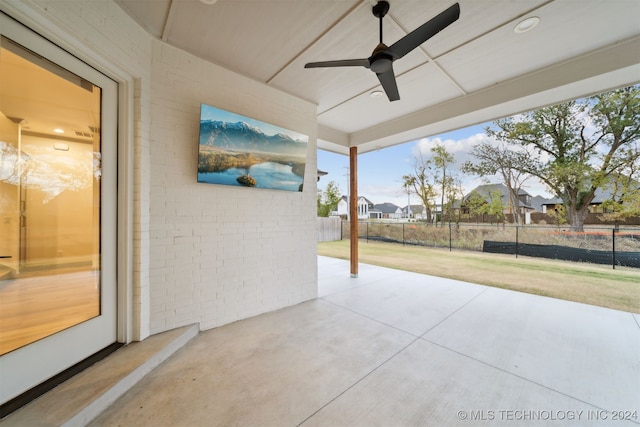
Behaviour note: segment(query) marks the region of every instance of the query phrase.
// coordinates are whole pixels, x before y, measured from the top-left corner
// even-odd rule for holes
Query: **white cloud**
[[[400,206],[406,205],[407,195],[403,190],[400,182],[387,185],[364,185],[360,187],[358,191],[360,196],[364,196],[370,200],[375,204],[378,204],[387,202],[394,203]]]
[[[458,140],[450,139],[442,139],[438,137],[434,138],[423,138],[416,143],[412,149],[412,156],[416,159],[422,158],[427,159],[432,157],[431,149],[437,145],[441,145],[450,153],[455,157],[456,165],[460,166],[466,161],[471,159],[469,153],[473,147],[485,141],[495,144],[494,140],[483,133],[478,133]]]

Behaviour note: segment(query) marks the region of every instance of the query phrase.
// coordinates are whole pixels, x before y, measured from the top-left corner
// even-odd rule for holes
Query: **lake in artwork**
[[[201,111],[198,169],[198,182],[216,184],[302,192],[302,188],[306,159],[308,136],[209,106],[202,104]]]
[[[220,172],[198,173],[198,181],[201,182],[240,186],[244,185],[237,181],[238,178],[247,174],[256,179],[256,188],[267,188],[292,191],[298,191],[303,182],[303,178],[293,173],[292,166],[285,165],[273,162],[266,162],[254,165],[247,169],[231,168]]]

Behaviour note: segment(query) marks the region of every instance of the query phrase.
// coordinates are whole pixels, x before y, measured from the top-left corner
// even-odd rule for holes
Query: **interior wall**
[[[94,230],[94,199],[93,148],[92,144],[57,140],[34,136],[22,135],[22,150],[30,159],[25,176],[26,231],[27,267],[37,268],[71,264],[91,266],[94,254],[94,241],[97,237]],[[54,150],[54,144],[65,144],[67,151]]]
[[[160,42],[154,42],[152,70],[151,181],[150,230],[151,333],[197,322],[206,329],[317,297],[316,219],[316,109],[314,105],[228,71]],[[210,105],[309,135],[308,155],[303,193],[197,183],[197,167],[200,103]]]

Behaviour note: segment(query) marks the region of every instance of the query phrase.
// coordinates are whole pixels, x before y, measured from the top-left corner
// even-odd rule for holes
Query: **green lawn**
[[[604,307],[636,313],[640,313],[640,271],[632,269],[613,269],[609,266],[542,259],[476,252],[452,251],[416,246],[402,246],[402,244],[359,241],[359,262],[475,283]],[[349,240],[318,243],[318,254],[343,259],[349,259]]]

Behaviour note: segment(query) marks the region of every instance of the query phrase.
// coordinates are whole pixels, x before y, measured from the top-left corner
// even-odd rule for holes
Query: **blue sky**
[[[469,155],[470,148],[479,142],[488,138],[483,130],[491,123],[486,123],[422,139],[375,151],[358,155],[358,194],[366,197],[374,203],[390,202],[404,207],[407,203],[407,195],[402,189],[401,180],[402,176],[413,171],[414,160],[421,151],[426,159],[430,157],[429,149],[439,142],[456,158],[455,168],[459,169],[464,162],[473,158]],[[349,157],[321,150],[318,150],[318,169],[328,172],[328,175],[322,177],[318,183],[318,188],[324,190],[329,182],[333,181],[337,183],[343,196],[347,194]],[[525,189],[534,196],[539,195],[551,197],[544,185],[530,178],[524,185]],[[482,179],[464,175],[458,172],[466,192],[483,183]],[[490,183],[500,183],[501,179],[497,177],[488,177]],[[420,203],[416,195],[411,195],[411,204]]]

